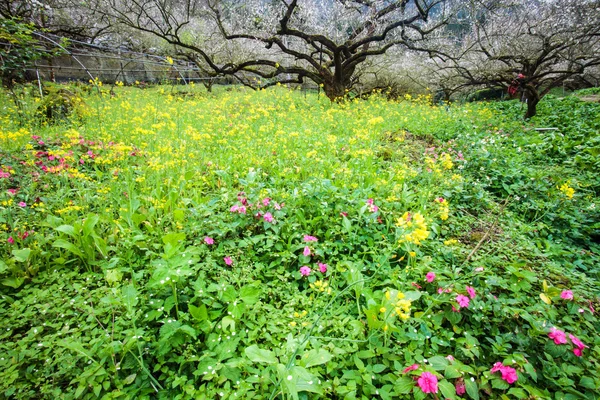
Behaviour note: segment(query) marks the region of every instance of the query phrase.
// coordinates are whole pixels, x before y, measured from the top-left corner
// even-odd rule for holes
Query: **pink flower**
[[[303,253],[303,255],[308,257],[309,256],[313,253],[311,251],[309,247],[310,246],[305,246]]]
[[[555,344],[565,344],[567,343],[566,336],[565,332],[559,330],[554,327],[552,327],[550,332],[548,334],[549,338],[553,340]]]
[[[510,384],[514,383],[518,380],[518,376],[516,371],[513,367],[505,366],[500,362],[496,362],[493,366],[490,372],[493,373],[497,372],[501,372],[501,378]]]
[[[340,216],[345,217],[349,216],[348,215],[348,213],[346,212],[340,212]]]
[[[13,196],[16,195],[17,191],[16,189],[8,189],[8,191],[7,191],[9,195]]]
[[[455,361],[455,358],[451,355],[447,355],[449,356],[444,357],[451,362],[451,363]]]
[[[275,202],[274,207],[276,210],[280,210],[284,205],[284,203],[279,204]]]
[[[12,245],[13,243],[14,245],[14,241],[13,237],[9,237],[7,240],[8,243]]]
[[[419,368],[419,364],[414,364],[405,368],[405,369],[401,372],[405,374],[411,371],[417,370]]]
[[[18,206],[23,208],[27,206],[26,203],[21,201],[21,202],[18,203]]]
[[[246,208],[245,206],[241,206],[238,208],[238,212],[242,214],[246,214]]]
[[[573,292],[570,290],[565,290],[561,292],[560,297],[563,299],[568,300],[572,300],[573,298]]]
[[[476,297],[476,292],[474,288],[469,286],[466,286],[466,289],[468,293],[470,298],[473,299]]]
[[[306,242],[316,242],[319,240],[316,237],[308,235],[304,235],[303,241],[304,240]]]
[[[224,256],[224,261],[226,265],[231,266],[233,263],[233,261],[231,257],[227,256],[225,258]]]
[[[461,395],[465,394],[466,390],[466,387],[464,381],[460,380],[456,380],[458,381],[455,383],[456,394],[460,396]]]
[[[587,347],[582,341],[575,336],[571,334],[569,334],[569,338],[575,347],[573,351],[576,356],[581,357],[583,349]]]
[[[268,206],[271,200],[270,198],[266,198],[262,200],[262,204],[265,206]]]
[[[504,365],[500,362],[496,362],[493,366],[491,370],[489,371],[492,373],[494,373],[501,370],[503,366]]]
[[[428,272],[426,275],[426,281],[430,283],[434,281],[436,277],[436,274],[433,272]]]
[[[484,268],[482,267],[478,267],[473,271],[478,272],[483,272],[484,270]]]
[[[514,368],[507,366],[503,366],[501,370],[500,369],[501,374],[501,378],[507,382],[507,383],[511,384],[517,381],[518,380],[518,376],[516,371]]]
[[[302,276],[306,276],[310,275],[311,271],[311,269],[307,266],[303,266],[300,268],[300,272]]]
[[[460,295],[457,295],[456,300],[461,308],[466,308],[469,306],[470,300],[467,296],[462,295],[458,294]]]
[[[204,242],[208,245],[213,245],[214,243],[214,239],[210,237],[208,237],[208,236],[204,238]]]
[[[234,205],[230,208],[230,212],[238,212],[239,208],[239,206],[238,205]]]
[[[438,380],[435,375],[427,371],[422,373],[417,382],[423,393],[438,393]]]
[[[328,268],[327,264],[322,263],[318,263],[319,269],[321,273],[325,273],[327,272],[327,268]]]
[[[267,212],[263,217],[264,220],[269,223],[273,223],[274,219],[271,213],[269,212]]]

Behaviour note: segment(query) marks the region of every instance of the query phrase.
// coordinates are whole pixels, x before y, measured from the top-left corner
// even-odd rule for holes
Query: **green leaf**
[[[452,365],[448,365],[445,369],[444,374],[445,378],[450,379],[454,379],[458,378],[462,376],[461,372],[454,366]]]
[[[437,371],[445,370],[448,365],[449,365],[449,361],[444,357],[440,356],[436,356],[429,358],[428,361],[432,368],[433,368]]]
[[[529,363],[524,364],[524,366],[525,370],[536,383],[537,381],[537,372],[536,372],[534,367]]]
[[[83,224],[82,230],[84,235],[85,236],[89,236],[93,234],[94,234],[94,229],[95,225],[99,222],[99,216],[94,214],[89,214],[91,215],[88,215]]]
[[[469,379],[465,379],[465,385],[467,394],[473,399],[475,400],[479,400],[479,392],[477,384],[474,380]]]
[[[308,352],[301,358],[304,363],[304,367],[307,368],[318,365],[327,363],[329,361],[333,358],[333,355],[324,349],[313,349]]]
[[[134,307],[137,305],[138,301],[137,297],[138,293],[134,286],[131,284],[122,288],[121,293],[124,304],[127,310],[128,314],[133,314]]]
[[[80,258],[84,258],[84,256],[82,252],[73,244],[63,239],[58,239],[53,243],[52,247],[62,248],[80,257]]]
[[[256,345],[253,345],[245,349],[245,353],[248,358],[252,361],[261,363],[274,364],[278,361],[275,355],[272,351],[261,349]]]
[[[519,388],[512,388],[506,393],[511,396],[513,396],[510,398],[524,399],[529,397],[525,391],[523,389]]]
[[[255,304],[259,299],[261,292],[261,288],[256,285],[246,285],[240,289],[240,297],[242,301],[248,305]]]
[[[396,380],[394,384],[394,389],[397,395],[398,394],[407,394],[411,392],[415,386],[415,383],[411,378],[404,376]]]
[[[123,383],[124,385],[128,385],[134,382],[134,381],[137,376],[137,374],[135,373],[132,374],[126,377],[123,381]]]
[[[590,389],[598,389],[598,388],[593,379],[589,377],[582,377],[579,384],[583,387]]]
[[[452,399],[452,400],[456,399],[456,389],[454,385],[446,380],[441,380],[438,384],[438,386],[442,394],[445,399]]]
[[[20,287],[24,282],[24,278],[14,277],[8,277],[3,279],[2,279],[1,283],[6,286],[12,287],[12,288],[16,289]]]
[[[208,320],[208,314],[206,306],[203,304],[199,307],[197,307],[191,304],[188,304],[189,311],[193,318],[197,320],[197,321],[201,321]]]
[[[32,251],[28,248],[23,248],[25,249],[13,250],[12,253],[16,261],[21,262],[25,262],[29,259],[31,252]]]
[[[64,233],[74,238],[76,237],[76,234],[75,229],[73,226],[69,225],[61,225],[55,228],[55,229],[60,232]]]

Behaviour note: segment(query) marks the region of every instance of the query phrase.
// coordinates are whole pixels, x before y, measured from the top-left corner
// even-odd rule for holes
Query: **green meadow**
[[[395,399],[400,398],[469,399],[597,399],[600,392],[600,104],[582,101],[576,96],[544,98],[531,122],[522,120],[523,108],[517,101],[434,105],[430,95],[387,100],[385,94],[333,104],[322,94],[279,87],[261,91],[218,87],[212,94],[197,86],[116,87],[57,86],[53,93],[41,99],[37,86],[25,86],[15,95],[0,94],[0,399]],[[427,379],[438,382],[439,395],[423,389]]]

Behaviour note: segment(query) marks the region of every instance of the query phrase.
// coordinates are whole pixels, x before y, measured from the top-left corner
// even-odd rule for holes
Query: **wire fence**
[[[192,82],[202,82],[208,85],[228,83],[232,83],[232,77],[213,76],[200,68],[194,63],[188,60],[175,59],[163,56],[104,45],[92,44],[81,41],[69,39],[67,48],[62,43],[64,38],[56,35],[39,32],[35,34],[43,41],[48,43],[53,47],[59,47],[63,49],[63,55],[44,59],[33,66],[26,68],[29,78],[33,80],[38,79],[54,81],[85,81],[98,79],[103,82],[109,83],[122,82],[126,84],[143,83],[171,82],[185,84]]]

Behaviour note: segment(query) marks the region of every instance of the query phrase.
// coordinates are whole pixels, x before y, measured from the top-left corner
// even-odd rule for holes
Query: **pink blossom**
[[[587,347],[583,342],[575,336],[571,334],[569,334],[569,338],[575,347],[573,351],[576,356],[581,357],[583,349]]]
[[[476,297],[476,292],[474,288],[469,286],[466,286],[466,289],[468,293],[470,298],[473,299]]]
[[[456,394],[460,396],[466,393],[466,387],[464,381],[460,380],[456,380],[458,381],[455,383]]]
[[[283,203],[279,204],[276,202],[274,203],[274,207],[276,210],[280,210],[285,204]]]
[[[430,283],[434,281],[436,277],[436,274],[433,272],[428,272],[426,275],[426,281]]]
[[[451,362],[455,361],[455,358],[451,355],[447,355],[449,356],[444,357]]]
[[[348,213],[346,212],[340,212],[340,216],[345,217],[349,216],[348,215]]]
[[[242,214],[246,214],[246,208],[245,206],[241,206],[238,208],[238,212]]]
[[[319,269],[321,273],[326,273],[328,268],[327,264],[322,263],[318,263]]]
[[[304,235],[303,241],[304,240],[306,242],[316,242],[319,240],[316,237],[308,235]]]
[[[427,371],[422,373],[417,382],[423,393],[438,393],[438,380],[435,375]]]
[[[565,332],[559,330],[554,327],[552,327],[550,332],[548,334],[549,338],[553,340],[555,344],[565,344],[567,343],[566,336]]]
[[[310,248],[308,247],[310,246],[305,246],[304,248],[303,255],[306,256],[310,256],[312,253]]]
[[[234,205],[230,208],[230,212],[238,212],[239,208],[239,206],[238,205]]]
[[[503,366],[500,372],[501,372],[501,378],[507,382],[507,383],[511,384],[517,381],[518,380],[518,376],[516,371],[514,368],[507,366]]]
[[[419,289],[422,289],[421,285],[420,285],[415,282],[411,282],[411,284],[414,288],[415,287]]]
[[[518,380],[518,376],[516,371],[513,367],[505,366],[500,362],[496,362],[490,371],[492,373],[501,372],[501,378],[510,384],[514,383]]]
[[[439,287],[437,291],[439,293],[437,294],[442,294],[444,291],[445,290],[441,287]]]
[[[266,198],[262,200],[262,204],[265,206],[268,206],[271,200],[270,198]]]
[[[27,206],[28,205],[24,202],[22,201],[18,203],[18,206],[23,208]]]
[[[563,299],[568,300],[572,300],[573,298],[573,292],[570,290],[565,290],[561,292],[560,297]]]
[[[405,369],[401,372],[405,374],[411,371],[417,370],[419,368],[419,364],[413,364],[405,368]]]
[[[12,245],[13,243],[14,245],[14,241],[13,237],[9,237],[7,240],[8,243]]]
[[[80,161],[79,161],[81,165],[85,164],[85,163],[84,159],[80,159]]]
[[[462,295],[458,294],[460,295],[457,295],[456,300],[461,308],[466,308],[469,306],[470,300],[467,296]]]
[[[9,172],[5,172],[1,170],[0,171],[0,178],[8,178],[10,177],[10,173]]]
[[[8,189],[8,191],[7,191],[9,195],[13,196],[16,195],[17,191],[16,189]]]
[[[478,267],[473,271],[478,272],[483,272],[484,270],[484,268],[482,267]]]
[[[210,237],[208,237],[208,236],[204,238],[204,242],[208,245],[210,245],[214,244],[214,239]]]
[[[500,362],[496,362],[493,366],[491,370],[489,371],[492,373],[494,373],[501,370],[503,366],[504,365]]]
[[[310,275],[311,271],[311,269],[307,266],[303,266],[300,268],[300,272],[302,276],[306,276]]]
[[[223,259],[226,265],[231,266],[233,263],[233,261],[231,257],[227,256],[225,257],[223,258],[225,259]]]
[[[263,217],[264,220],[269,223],[273,223],[274,219],[271,213],[269,212],[267,212]]]

